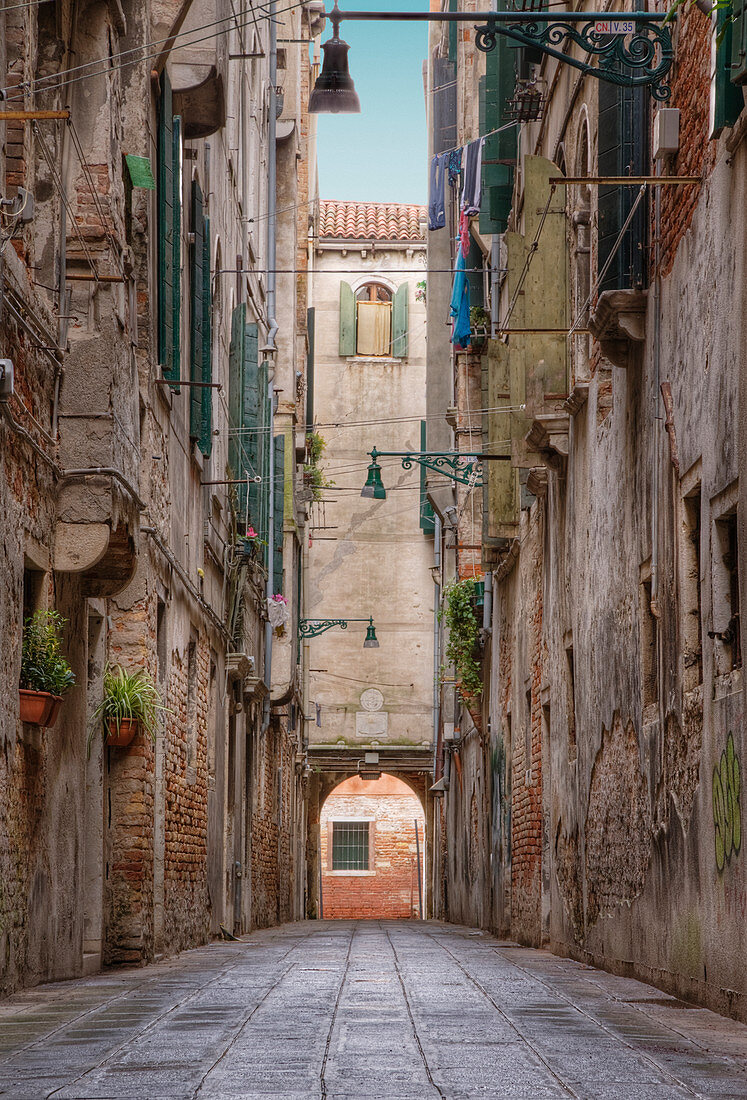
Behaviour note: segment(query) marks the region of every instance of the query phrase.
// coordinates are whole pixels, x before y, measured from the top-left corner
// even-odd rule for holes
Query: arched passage
[[[384,772],[378,780],[363,780],[356,775],[342,781],[327,795],[320,812],[321,915],[325,919],[399,919],[418,918],[425,913],[425,813],[420,800],[409,785],[393,775]]]

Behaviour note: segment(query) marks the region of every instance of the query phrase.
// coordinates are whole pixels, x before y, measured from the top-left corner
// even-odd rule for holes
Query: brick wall
[[[292,919],[292,896],[293,874],[292,843],[295,750],[285,724],[280,726],[273,723],[264,735],[256,735],[254,750],[254,788],[252,797],[251,833],[252,927],[265,927]]]
[[[419,800],[406,784],[392,776],[384,775],[378,781],[372,782],[353,777],[338,786],[324,803],[320,818],[323,896],[323,915],[325,919],[365,918],[376,919],[400,919],[418,916],[418,885],[415,825],[417,819],[420,841],[421,866],[424,859],[424,813]],[[341,873],[331,871],[331,837],[333,820],[355,820],[370,819],[369,832],[371,839],[369,873]]]

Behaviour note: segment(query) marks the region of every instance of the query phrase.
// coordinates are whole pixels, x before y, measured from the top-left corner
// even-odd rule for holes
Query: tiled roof
[[[328,200],[320,200],[319,238],[351,240],[423,241],[423,234],[420,227],[420,218],[425,218],[426,209],[423,205],[407,204],[352,202],[340,202]]]

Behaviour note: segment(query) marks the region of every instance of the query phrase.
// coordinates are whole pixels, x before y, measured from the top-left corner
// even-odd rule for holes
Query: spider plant
[[[163,705],[159,691],[151,676],[144,668],[131,673],[119,665],[106,665],[103,679],[104,696],[92,716],[92,737],[96,726],[100,721],[103,737],[107,736],[110,728],[118,734],[123,721],[131,720],[139,723],[155,743],[160,712],[167,712],[168,708]]]
[[[22,644],[20,687],[25,690],[49,693],[56,696],[63,696],[75,683],[75,677],[68,662],[61,652],[62,629],[66,621],[57,611],[41,609],[25,620]]]

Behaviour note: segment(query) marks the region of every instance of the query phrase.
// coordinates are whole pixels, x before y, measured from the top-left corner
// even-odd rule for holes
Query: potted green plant
[[[68,662],[61,652],[62,631],[66,620],[56,611],[41,609],[25,620],[22,644],[21,669],[19,687],[21,721],[47,728],[52,727],[57,719],[64,694],[75,684],[75,677]]]
[[[104,695],[92,716],[91,740],[96,727],[99,723],[106,745],[124,747],[130,743],[141,727],[155,743],[159,713],[169,709],[163,706],[158,688],[151,677],[145,669],[129,672],[121,666],[106,665],[103,681]]]
[[[490,315],[482,306],[472,306],[470,310],[470,316],[471,348],[476,349],[481,348],[484,344],[489,334],[491,321]]]

